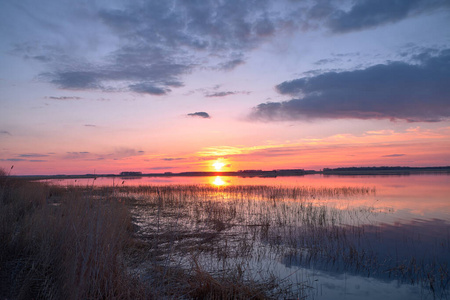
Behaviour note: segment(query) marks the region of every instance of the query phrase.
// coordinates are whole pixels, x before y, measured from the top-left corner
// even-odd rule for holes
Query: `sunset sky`
[[[326,167],[363,166],[450,166],[450,0],[345,0],[297,1],[293,0],[149,1],[0,0],[0,167],[9,170],[13,164],[12,174],[56,174],[117,173],[123,171],[160,172],[213,171],[217,165],[223,170],[303,168],[317,170]]]

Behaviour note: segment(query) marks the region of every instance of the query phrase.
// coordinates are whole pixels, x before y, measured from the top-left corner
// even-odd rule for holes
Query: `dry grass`
[[[226,274],[221,276],[215,277],[201,267],[198,262],[194,259],[193,275],[186,281],[188,282],[187,295],[194,299],[251,299],[260,300],[269,298],[268,291],[276,287],[275,281],[263,283],[246,280],[243,277],[243,272],[239,268],[231,274]]]
[[[0,235],[2,242],[0,250],[1,271],[1,282],[0,297],[16,299],[131,299],[142,298],[146,295],[140,283],[127,272],[124,262],[124,251],[130,239],[131,220],[128,210],[123,204],[111,199],[97,199],[89,194],[73,191],[62,193],[61,189],[37,183],[8,180],[3,176],[0,186],[1,190],[0,213]]]

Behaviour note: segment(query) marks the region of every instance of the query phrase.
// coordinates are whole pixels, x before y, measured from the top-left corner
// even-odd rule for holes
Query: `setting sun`
[[[224,166],[225,166],[225,164],[219,161],[216,161],[212,164],[216,171],[221,171]]]

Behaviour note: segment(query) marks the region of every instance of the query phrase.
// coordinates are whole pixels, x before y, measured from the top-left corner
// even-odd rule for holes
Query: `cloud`
[[[329,7],[321,16],[328,18],[327,25],[332,31],[340,33],[370,28],[389,23],[397,22],[408,17],[439,9],[445,9],[450,7],[450,2],[446,0],[398,0],[394,1],[390,0],[364,0],[360,1],[355,1],[353,6],[347,11],[339,9],[331,12]]]
[[[0,130],[0,135],[7,135],[12,136],[12,134],[8,131],[4,130]]]
[[[381,157],[398,157],[405,156],[405,154],[392,154],[388,155],[384,155]]]
[[[66,152],[66,156],[65,154],[64,159],[85,159],[90,156],[90,152],[84,151],[80,151],[82,152]]]
[[[183,160],[186,158],[164,158],[161,160],[168,161],[174,161]]]
[[[270,36],[274,34],[275,32],[275,25],[273,21],[266,16],[262,18],[261,18],[254,24],[254,28],[258,36]]]
[[[52,83],[63,89],[79,90],[90,89],[100,89],[103,87],[100,82],[102,78],[100,73],[96,73],[90,70],[88,71],[81,71],[62,71],[50,72],[41,74],[41,77],[48,79]]]
[[[225,97],[230,95],[241,94],[245,94],[247,95],[251,93],[252,92],[246,91],[221,91],[223,92],[205,93],[205,97]]]
[[[85,127],[98,127],[96,125],[92,124],[84,124]]]
[[[168,169],[172,169],[175,167],[151,167],[146,169],[151,170],[163,170]]]
[[[33,153],[29,153],[27,154],[21,154],[17,156],[22,157],[34,157],[32,158],[41,157],[47,157],[50,155],[44,154]]]
[[[322,59],[314,63],[316,65],[323,65],[331,63],[334,63],[340,60],[337,58],[332,58],[330,59]]]
[[[243,59],[239,58],[237,59],[235,59],[221,63],[219,65],[219,69],[229,71],[234,69],[240,65],[244,64],[245,62]]]
[[[194,113],[190,113],[186,115],[189,116],[194,117],[207,118],[211,118],[209,114],[205,112],[196,112]]]
[[[131,90],[138,93],[142,93],[154,95],[164,95],[171,91],[170,89],[166,89],[154,86],[155,85],[143,83],[141,83],[132,85],[129,86]]]
[[[17,162],[28,161],[27,159],[15,158],[10,158],[8,159],[1,159],[1,161]]]
[[[111,4],[87,3],[81,6],[69,2],[59,5],[36,5],[31,3],[6,6],[4,15],[8,15],[2,23],[4,28],[10,28],[7,34],[12,46],[12,53],[26,59],[32,59],[45,66],[45,71],[40,74],[40,78],[52,83],[62,89],[77,90],[99,90],[111,92],[131,91],[149,95],[164,95],[183,85],[183,76],[201,68],[223,71],[232,70],[246,62],[246,53],[283,34],[297,32],[302,29],[313,30],[327,26],[332,32],[339,33],[369,28],[427,12],[448,7],[448,0],[384,0],[334,1],[330,0],[312,1],[227,0],[223,1],[134,1]],[[77,100],[63,97],[55,97],[55,100]]]
[[[225,71],[231,70],[244,63],[243,53],[259,46],[279,30],[283,30],[282,17],[269,11],[273,5],[269,0],[251,1],[229,0],[231,1],[153,1],[133,2],[115,5],[86,5],[82,8],[69,5],[36,7],[21,5],[20,9],[28,27],[39,33],[38,37],[22,37],[23,43],[14,45],[13,53],[27,59],[33,59],[46,66],[47,71],[41,73],[40,78],[56,85],[61,89],[78,90],[101,90],[111,92],[133,91],[141,94],[160,95],[170,93],[172,89],[183,86],[182,77],[199,67]],[[65,26],[54,26],[63,22]]]
[[[57,97],[51,96],[46,98],[49,98],[47,99],[58,100],[78,100],[82,99],[81,97],[67,96],[63,96]]]
[[[429,53],[423,53],[418,57],[418,63],[393,62],[373,66],[360,70],[340,72],[329,72],[310,77],[306,77],[283,82],[275,87],[279,93],[294,96],[291,100],[280,102],[268,102],[260,104],[253,109],[250,118],[266,121],[289,120],[304,120],[320,118],[337,119],[376,119],[405,120],[409,122],[434,122],[441,121],[450,117],[450,86],[447,81],[450,76],[450,48],[434,56]]]
[[[207,97],[224,97],[230,95],[236,94],[236,92],[228,91],[226,92],[218,92],[210,94],[204,95]]]
[[[113,153],[109,154],[112,155],[115,159],[120,158],[124,158],[136,156],[140,156],[140,155],[144,154],[144,151],[131,148],[123,147],[118,147],[120,148],[116,148]]]

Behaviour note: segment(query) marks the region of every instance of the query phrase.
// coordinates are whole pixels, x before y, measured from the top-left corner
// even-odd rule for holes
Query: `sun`
[[[219,161],[215,161],[212,165],[215,169],[217,171],[221,171],[222,169],[225,165],[225,164]]]

